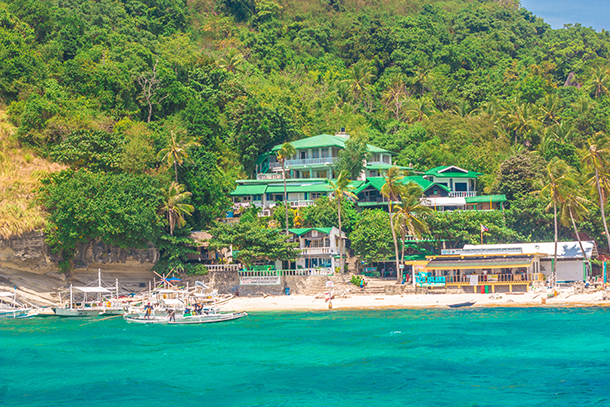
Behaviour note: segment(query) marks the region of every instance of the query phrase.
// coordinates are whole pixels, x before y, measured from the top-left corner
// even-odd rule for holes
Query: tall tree
[[[364,162],[369,156],[367,143],[361,137],[353,136],[345,142],[345,149],[339,150],[339,158],[336,167],[336,171],[339,173],[343,172],[344,170],[348,172],[351,179],[357,179],[360,175],[364,167]]]
[[[282,173],[284,188],[284,195],[285,217],[285,230],[287,237],[289,234],[288,226],[289,220],[289,216],[288,214],[289,210],[289,206],[287,196],[286,171],[285,166],[286,160],[296,154],[296,150],[294,146],[289,142],[285,142],[282,146],[278,152],[277,156],[277,160],[281,163],[282,167]]]
[[[141,92],[141,97],[148,106],[148,111],[147,122],[150,123],[152,116],[153,106],[161,104],[169,95],[169,93],[159,97],[159,93],[162,83],[162,81],[159,75],[157,68],[159,60],[157,59],[154,64],[151,72],[141,74],[137,79],[142,89]]]
[[[568,227],[572,226],[576,236],[585,261],[589,260],[582,244],[582,242],[576,223],[582,221],[584,217],[589,211],[587,207],[591,202],[580,194],[581,186],[573,177],[566,177],[566,196],[561,208],[561,212],[560,216],[561,222],[564,226]]]
[[[594,93],[594,97],[598,98],[608,93],[608,85],[610,78],[609,71],[606,66],[599,66],[592,69],[591,81],[587,89]]]
[[[339,256],[340,272],[344,273],[343,261],[344,245],[342,237],[343,235],[341,215],[341,202],[343,198],[354,200],[354,201],[358,199],[356,195],[352,192],[353,188],[350,184],[349,173],[343,170],[335,182],[329,180],[329,188],[337,203],[338,218],[338,222],[340,234],[339,245]]]
[[[168,189],[161,189],[162,199],[162,205],[160,211],[163,214],[167,216],[170,229],[170,235],[173,236],[173,232],[176,224],[182,227],[185,223],[184,215],[191,215],[194,209],[193,205],[182,202],[185,200],[192,194],[184,190],[184,186],[173,181],[168,188]]]
[[[351,66],[350,77],[343,81],[348,84],[351,89],[355,104],[358,104],[360,100],[360,96],[365,92],[374,77],[370,67],[367,61],[362,60]]]
[[[567,197],[570,181],[569,175],[572,170],[564,161],[555,156],[548,164],[546,170],[546,179],[541,189],[532,193],[551,199],[547,208],[547,212],[552,206],[554,217],[554,258],[552,272],[551,284],[555,286],[556,280],[556,268],[558,240],[558,224],[557,207],[563,205]]]
[[[387,170],[384,176],[385,182],[381,190],[382,195],[387,199],[388,208],[388,212],[390,219],[390,226],[392,233],[395,251],[395,259],[397,275],[397,281],[401,282],[401,273],[399,267],[399,253],[396,232],[394,226],[393,215],[393,208],[394,202],[399,200],[401,195],[405,194],[406,186],[402,182],[405,176],[403,171],[395,165]]]
[[[590,184],[595,185],[598,195],[602,218],[609,251],[610,251],[610,235],[607,224],[604,206],[607,196],[608,191],[607,187],[610,187],[610,181],[608,173],[608,158],[610,154],[610,141],[604,133],[598,132],[594,137],[588,139],[588,152],[582,160],[590,169],[594,174],[589,180]]]
[[[175,174],[175,182],[178,183],[177,165],[182,165],[185,160],[189,160],[188,149],[197,146],[201,144],[186,137],[182,138],[179,137],[172,131],[169,138],[167,147],[159,151],[158,156],[162,161],[166,161],[169,166],[174,166]]]
[[[421,200],[423,193],[422,188],[417,184],[413,182],[409,182],[405,186],[404,190],[401,196],[400,204],[394,207],[394,211],[393,215],[394,224],[400,231],[403,244],[402,245],[401,262],[404,268],[405,240],[407,234],[421,240],[422,235],[429,232],[429,228],[424,216],[433,212],[432,208],[422,205]]]

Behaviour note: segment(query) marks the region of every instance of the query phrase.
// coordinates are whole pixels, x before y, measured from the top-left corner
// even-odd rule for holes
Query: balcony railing
[[[298,269],[276,270],[264,270],[260,271],[256,270],[246,271],[239,271],[238,273],[240,277],[248,277],[271,276],[333,276],[333,268],[309,268],[307,269]]]
[[[206,265],[207,269],[212,272],[236,272],[240,270],[240,265],[238,264],[226,264],[222,265]]]
[[[477,196],[477,192],[475,191],[454,191],[449,193],[449,197],[460,197],[464,198],[469,197],[475,197]]]
[[[478,281],[479,285],[505,283],[516,283],[536,281],[543,281],[544,277],[543,273],[530,273],[528,274],[496,274],[478,275]],[[451,283],[470,284],[470,275],[464,275],[462,276],[445,276],[446,283],[451,284]]]
[[[298,201],[288,201],[290,206],[290,207],[295,208],[306,207],[314,204],[314,200],[302,200]]]
[[[256,175],[257,180],[274,180],[283,179],[283,173],[281,172],[277,173],[260,173]]]
[[[311,255],[328,254],[332,254],[331,248],[329,247],[315,247],[311,248],[305,248],[299,249],[302,251],[302,255]]]
[[[325,164],[327,163],[331,164],[337,161],[338,157],[325,157],[323,158],[317,158],[299,159],[287,160],[285,164],[288,167],[293,166],[304,165]],[[281,168],[281,163],[277,162],[269,162],[269,168]]]

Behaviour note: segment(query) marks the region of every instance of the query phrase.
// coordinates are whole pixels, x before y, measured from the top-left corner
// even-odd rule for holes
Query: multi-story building
[[[345,143],[350,136],[342,132],[334,136],[325,134],[299,140],[291,143],[295,148],[296,154],[285,161],[283,169],[276,156],[282,145],[275,145],[271,151],[260,156],[256,163],[256,179],[248,180],[238,180],[236,189],[231,193],[235,208],[253,206],[261,208],[260,216],[269,216],[276,203],[284,201],[284,177],[286,177],[287,201],[291,207],[296,208],[310,206],[316,199],[330,194],[328,180],[338,177],[336,169],[340,151],[345,148]],[[422,174],[405,177],[402,182],[416,182],[423,190],[422,203],[438,210],[487,210],[502,209],[502,203],[507,200],[504,195],[478,196],[476,189],[478,176],[483,175],[454,166],[444,166],[434,168]],[[393,161],[395,153],[367,144],[370,159],[364,162],[363,170],[358,179],[353,181],[354,192],[359,198],[357,205],[361,208],[387,206],[387,202],[380,192],[385,182],[383,175],[387,169],[395,165]],[[407,172],[412,169],[407,167],[399,167]]]

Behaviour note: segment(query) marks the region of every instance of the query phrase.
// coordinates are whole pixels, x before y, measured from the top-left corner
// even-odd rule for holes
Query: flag
[[[489,231],[487,227],[486,227],[482,224],[479,226],[481,227],[481,231],[482,233],[487,232]]]

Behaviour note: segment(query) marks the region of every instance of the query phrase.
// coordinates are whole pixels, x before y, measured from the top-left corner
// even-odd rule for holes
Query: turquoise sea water
[[[47,318],[0,322],[0,405],[5,406],[334,406],[610,406],[610,310],[601,308],[565,309],[496,308],[491,309],[437,310],[340,311],[323,313],[257,313],[238,321],[200,326],[151,326],[129,325],[119,319],[96,322],[92,320]]]

